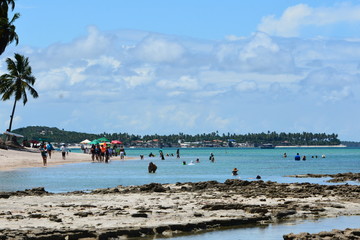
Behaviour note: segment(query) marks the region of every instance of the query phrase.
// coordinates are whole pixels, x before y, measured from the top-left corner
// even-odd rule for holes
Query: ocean
[[[95,162],[91,162],[90,155],[87,155],[89,162],[63,165],[52,167],[27,168],[14,171],[0,172],[0,191],[12,191],[23,190],[36,187],[43,187],[50,192],[67,192],[81,190],[85,191],[100,188],[107,188],[111,187],[148,184],[153,182],[162,183],[191,182],[214,180],[221,182],[231,178],[238,178],[244,180],[253,180],[259,174],[264,181],[274,181],[283,183],[298,182],[305,182],[327,184],[328,178],[299,178],[285,177],[289,175],[310,173],[317,174],[332,174],[348,172],[360,172],[360,148],[286,148],[265,149],[253,148],[190,148],[180,149],[180,159],[176,159],[176,149],[164,148],[165,160],[160,160],[159,149],[134,149],[126,149],[127,156],[139,158],[136,160],[121,161],[119,157],[107,164]],[[155,174],[148,174],[147,169],[149,162],[155,163],[158,167]],[[306,157],[306,161],[295,161],[294,156],[298,153]],[[232,176],[233,167],[238,169],[238,176]],[[216,157],[214,162],[208,161],[211,153]],[[188,165],[191,161],[195,162],[198,157],[200,162],[192,165]],[[148,156],[151,151],[156,157]],[[144,160],[140,160],[140,155],[144,155]],[[71,151],[80,152],[79,148]],[[289,157],[283,158],[284,152]],[[72,158],[70,152],[68,158]],[[325,154],[325,158],[320,157]],[[182,165],[185,160],[186,165]]]

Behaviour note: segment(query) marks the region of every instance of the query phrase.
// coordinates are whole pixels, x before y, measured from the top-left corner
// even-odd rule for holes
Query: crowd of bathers
[[[307,159],[305,154],[304,156],[303,154],[302,158],[299,153],[297,153],[294,158],[296,161],[302,160],[305,161]],[[318,155],[312,155],[311,158],[318,158]],[[287,154],[285,152],[283,155],[284,158],[287,158]],[[326,157],[324,154],[320,157],[322,158],[326,158]]]
[[[120,155],[120,159],[124,159],[126,155],[124,148],[122,147],[119,148],[115,145],[111,147],[111,146],[104,143],[105,144],[93,144],[90,149],[91,158],[93,162],[95,161],[108,163],[111,157]]]

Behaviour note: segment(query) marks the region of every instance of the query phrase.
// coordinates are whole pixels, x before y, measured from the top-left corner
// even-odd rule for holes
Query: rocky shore
[[[350,173],[346,173],[328,174],[308,174],[294,175],[290,175],[286,177],[305,178],[317,178],[330,177],[331,179],[326,182],[332,182],[336,183],[350,181],[360,181],[360,173],[356,173],[348,172]]]
[[[337,240],[355,240],[360,239],[360,228],[354,229],[350,229],[348,228],[344,230],[340,230],[324,231],[314,234],[306,233],[294,234],[292,233],[284,235],[283,238],[285,240],[328,240],[332,239]]]
[[[118,187],[106,189],[99,189],[88,192],[75,192],[60,194],[49,193],[43,188],[38,188],[22,191],[0,193],[0,239],[111,239],[121,237],[170,236],[179,233],[191,233],[201,231],[218,229],[222,227],[252,226],[302,218],[312,218],[329,217],[345,215],[360,215],[360,186],[352,185],[323,185],[304,183],[281,184],[273,182],[255,181],[244,181],[236,179],[232,179],[221,183],[214,181],[192,183],[160,184],[154,183],[140,186]]]

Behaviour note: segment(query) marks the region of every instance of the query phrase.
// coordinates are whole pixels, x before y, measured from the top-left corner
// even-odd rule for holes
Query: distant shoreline
[[[344,145],[340,144],[341,145],[301,145],[285,146],[275,146],[275,148],[345,148],[348,146]]]

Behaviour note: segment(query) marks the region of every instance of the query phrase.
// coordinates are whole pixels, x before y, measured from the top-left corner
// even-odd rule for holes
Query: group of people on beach
[[[125,159],[126,153],[124,148],[123,147],[117,148],[116,144],[112,147],[111,147],[105,143],[102,144],[93,144],[90,149],[91,158],[93,162],[95,161],[108,163],[111,157],[120,155],[120,159],[123,160]]]
[[[40,145],[39,149],[43,160],[43,166],[47,166],[47,158],[51,159],[52,153],[55,149],[51,143],[49,141],[46,145],[45,142],[42,142]],[[63,144],[60,148],[60,150],[62,154],[62,159],[65,160],[66,158],[67,153],[68,155],[68,150],[65,144]]]

